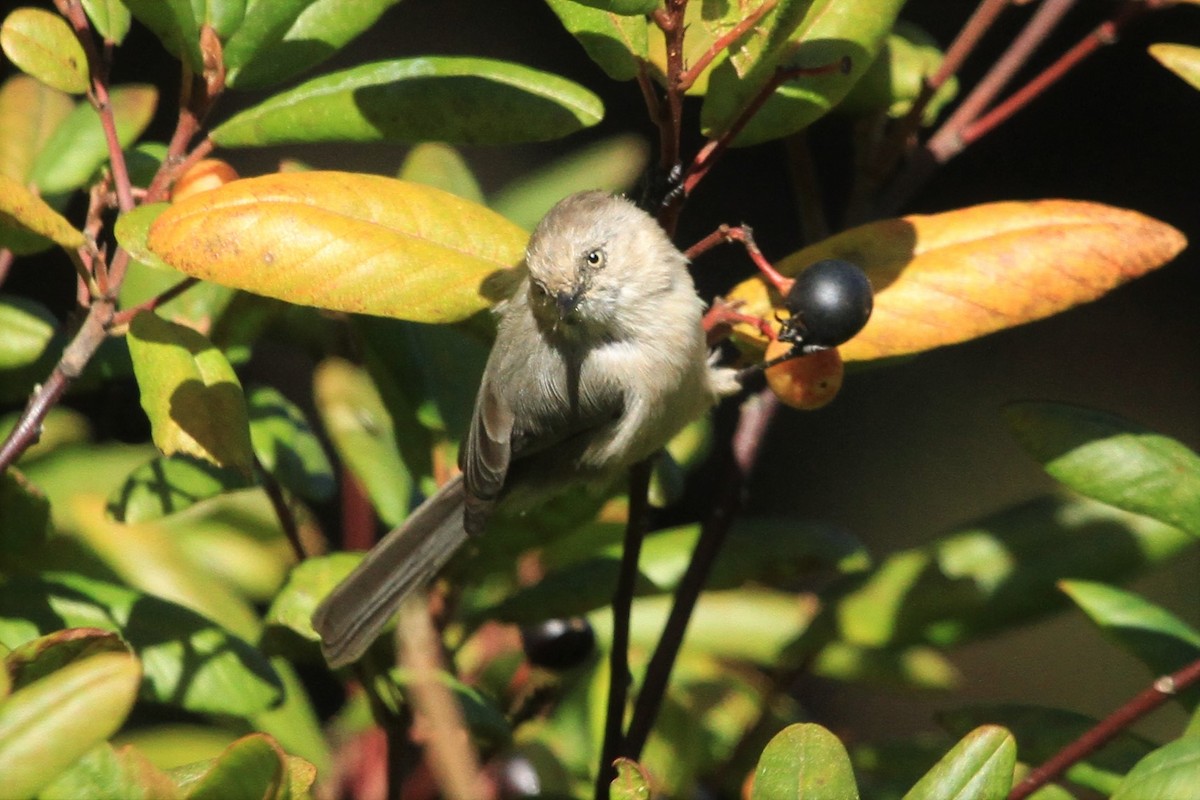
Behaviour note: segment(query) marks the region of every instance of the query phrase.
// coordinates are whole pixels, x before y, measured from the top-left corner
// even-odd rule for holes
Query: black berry
[[[812,264],[799,274],[785,299],[785,305],[791,316],[784,324],[780,334],[781,339],[813,350],[837,346],[849,340],[865,326],[871,314],[873,306],[873,292],[869,280],[861,269],[850,262],[838,259],[826,259]]]
[[[590,624],[583,618],[576,617],[565,619],[551,619],[537,624],[522,626],[520,632],[523,646],[529,661],[535,665],[552,670],[563,670],[579,665],[591,654],[595,647],[595,636]]]

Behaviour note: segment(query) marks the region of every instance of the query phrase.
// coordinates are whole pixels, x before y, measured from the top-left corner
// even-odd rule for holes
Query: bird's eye
[[[588,265],[592,267],[599,267],[603,265],[605,259],[603,250],[597,248],[588,251],[585,255],[585,259]]]

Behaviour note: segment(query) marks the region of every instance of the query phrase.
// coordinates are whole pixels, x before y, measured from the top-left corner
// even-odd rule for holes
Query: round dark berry
[[[564,670],[581,664],[595,649],[595,636],[590,624],[583,618],[575,617],[566,619],[554,619],[521,627],[520,634],[525,652],[530,662],[537,666],[552,670]]]
[[[781,339],[815,349],[837,346],[849,340],[865,326],[871,314],[873,306],[873,291],[867,276],[858,266],[840,259],[825,259],[809,266],[798,275],[785,300],[785,305],[791,315],[780,335]]]

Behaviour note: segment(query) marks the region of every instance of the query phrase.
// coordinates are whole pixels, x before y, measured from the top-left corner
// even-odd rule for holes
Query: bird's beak
[[[583,288],[580,287],[571,292],[558,292],[555,296],[555,305],[560,318],[565,321],[571,316],[578,306],[583,296]]]

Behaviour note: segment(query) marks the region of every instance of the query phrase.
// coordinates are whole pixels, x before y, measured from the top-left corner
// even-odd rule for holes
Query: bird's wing
[[[474,413],[468,434],[460,455],[460,465],[466,490],[465,525],[467,532],[472,535],[479,534],[503,488],[512,455],[512,440],[514,421],[512,409],[493,385],[486,373],[477,396]]]

